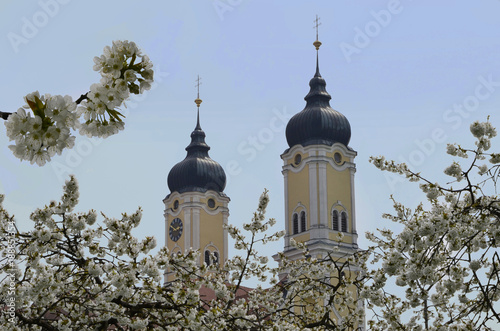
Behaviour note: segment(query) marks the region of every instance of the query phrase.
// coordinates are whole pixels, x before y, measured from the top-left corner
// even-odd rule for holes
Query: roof
[[[317,59],[316,73],[309,83],[310,89],[309,93],[305,96],[306,104],[305,108],[291,118],[286,127],[286,136],[289,147],[297,145],[307,146],[317,144],[332,145],[337,142],[341,143],[347,147],[351,136],[351,130],[349,122],[345,116],[331,107],[329,102],[331,97],[326,90],[326,82],[321,76],[319,72],[319,65]]]
[[[200,125],[198,111],[197,124],[194,130],[191,134],[191,143],[186,147],[187,155],[185,159],[174,166],[169,173],[167,180],[171,193],[176,192],[180,193],[197,191],[198,192],[205,192],[208,190],[212,190],[222,194],[226,184],[226,175],[221,165],[209,157],[208,152],[210,148],[205,142],[205,134]]]

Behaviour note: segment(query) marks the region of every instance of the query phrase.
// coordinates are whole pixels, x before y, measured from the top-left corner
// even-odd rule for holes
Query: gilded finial
[[[318,50],[322,43],[319,40],[318,33],[319,35],[319,25],[321,25],[320,21],[319,23],[320,18],[316,14],[316,19],[314,20],[315,24],[314,28],[316,29],[316,41],[313,42],[313,44],[315,47],[318,52]]]
[[[194,86],[197,87],[197,99],[196,97],[195,102],[198,108],[199,108],[201,103],[202,103],[202,101],[199,96],[199,90],[201,83],[200,79],[201,81],[199,74],[198,77],[196,81],[198,83]]]

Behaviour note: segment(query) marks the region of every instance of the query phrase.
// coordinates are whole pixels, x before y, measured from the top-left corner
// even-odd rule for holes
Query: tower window
[[[210,256],[210,252],[209,250],[205,250],[204,256],[205,262],[205,263],[208,267],[211,263],[210,263],[211,261]]]
[[[336,163],[340,164],[342,160],[342,155],[338,152],[337,151],[334,155],[334,159]]]
[[[209,199],[208,199],[207,203],[209,208],[214,208],[215,206],[215,200],[211,198]]]
[[[178,209],[179,205],[179,200],[175,200],[173,205],[173,209],[176,210]]]
[[[213,256],[211,255],[211,251],[207,249],[206,251],[205,249],[204,258],[205,264],[208,266],[212,264],[214,264],[218,265],[219,263],[219,253],[216,251],[213,252]]]
[[[294,213],[293,216],[293,234],[295,234],[299,233],[299,229],[298,214]]]
[[[301,232],[307,231],[306,230],[306,218],[305,211],[302,211],[300,215]]]
[[[341,227],[342,227],[341,231],[343,232],[347,232],[348,230],[347,218],[347,214],[344,212],[342,212],[341,215]]]
[[[333,230],[338,231],[339,231],[339,214],[337,210],[335,210],[333,211],[332,220],[332,226]]]
[[[299,165],[300,164],[302,160],[302,156],[300,154],[296,154],[294,158],[294,163],[295,165]]]

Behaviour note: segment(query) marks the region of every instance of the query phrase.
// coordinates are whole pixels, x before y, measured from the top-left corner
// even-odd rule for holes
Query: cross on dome
[[[200,76],[198,75],[196,80],[197,84],[194,86],[197,87],[197,99],[196,97],[195,102],[198,108],[199,108],[202,101],[199,96],[200,85],[202,84]]]

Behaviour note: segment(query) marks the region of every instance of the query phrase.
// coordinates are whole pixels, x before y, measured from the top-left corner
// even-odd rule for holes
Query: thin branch
[[[77,105],[81,103],[84,99],[85,100],[89,98],[87,96],[89,92],[86,93],[81,95],[75,102]],[[9,116],[13,114],[13,113],[8,112],[4,112],[0,111],[0,118],[4,120],[7,120]]]

